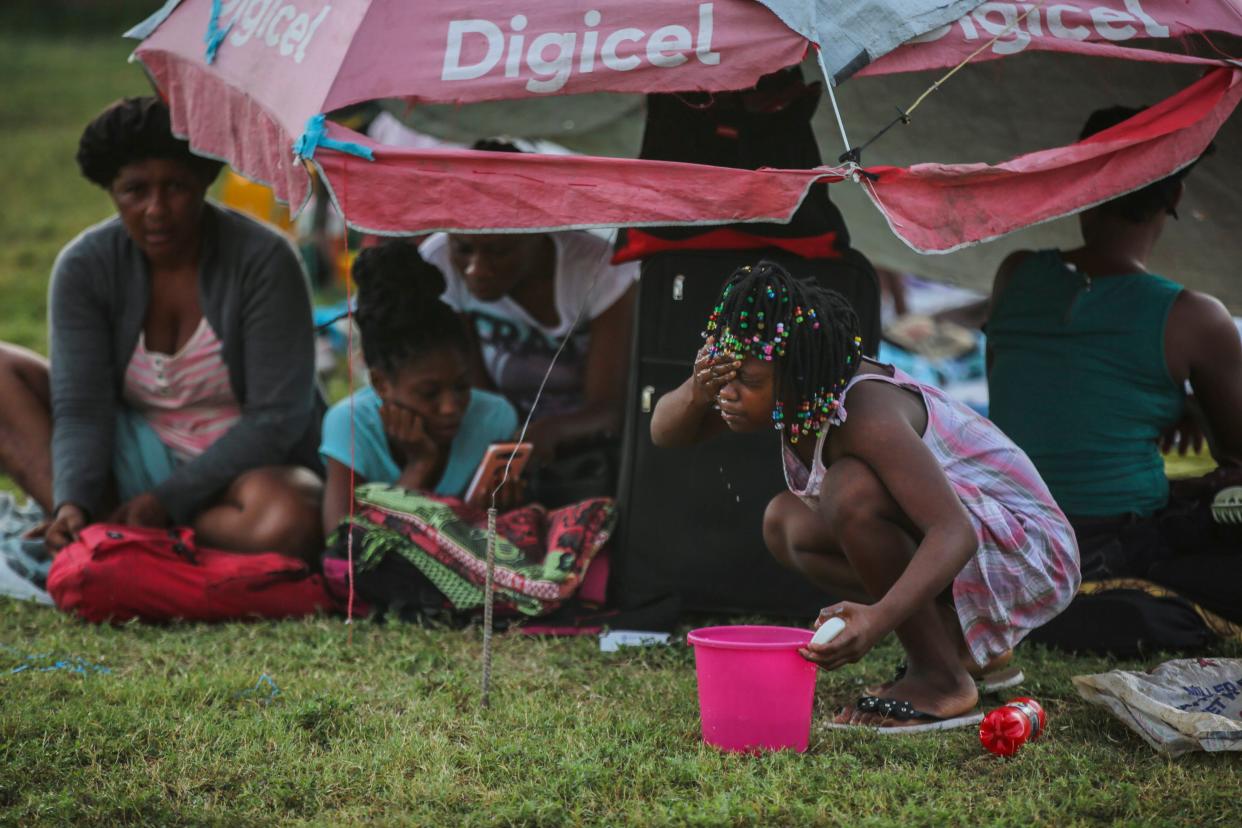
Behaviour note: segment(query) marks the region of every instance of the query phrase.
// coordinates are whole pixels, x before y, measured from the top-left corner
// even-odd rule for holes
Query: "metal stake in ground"
[[[482,665],[482,705],[486,710],[490,703],[491,655],[493,628],[494,582],[497,507],[496,503],[497,495],[509,479],[511,469],[516,452],[509,454],[501,481],[492,492],[488,517],[487,550],[484,604],[484,623]],[[599,279],[598,270],[584,300],[551,360],[540,384],[517,439],[518,444],[525,442],[527,431],[553,370],[575,331],[579,329],[580,322],[595,292]]]
[[[494,576],[497,508],[493,505],[488,510],[488,520],[484,612],[482,687],[482,706],[487,709],[490,703],[491,649],[493,626]]]

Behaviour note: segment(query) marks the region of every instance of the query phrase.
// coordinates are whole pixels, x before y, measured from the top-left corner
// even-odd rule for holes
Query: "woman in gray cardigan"
[[[157,98],[127,98],[109,107],[84,130],[77,157],[83,176],[109,191],[118,215],[84,231],[60,252],[52,272],[49,301],[50,364],[31,352],[0,344],[0,465],[50,516],[45,543],[55,553],[89,523],[103,521],[138,526],[191,525],[204,545],[241,551],[272,550],[312,557],[321,551],[317,446],[322,403],[314,378],[313,333],[309,294],[297,256],[284,238],[255,221],[207,202],[204,195],[222,165],[191,154],[186,143],[172,136],[168,110]]]

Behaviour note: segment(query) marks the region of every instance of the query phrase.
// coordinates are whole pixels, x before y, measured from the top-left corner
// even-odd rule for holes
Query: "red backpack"
[[[282,618],[308,615],[337,608],[319,575],[312,573],[305,562],[275,553],[247,554],[197,547],[191,528],[157,529],[98,524],[84,528],[76,541],[63,548],[52,563],[46,586],[58,608],[92,622],[120,622],[135,618],[147,621],[225,621],[251,617]]]

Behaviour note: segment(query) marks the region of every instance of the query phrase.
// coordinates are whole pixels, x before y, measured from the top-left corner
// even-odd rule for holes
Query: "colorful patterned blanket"
[[[395,557],[408,562],[440,591],[455,610],[467,611],[483,607],[486,570],[487,540],[487,513],[457,500],[410,491],[386,484],[367,484],[357,488],[354,520],[345,520],[329,540],[325,574],[334,582],[348,571],[337,563],[346,556],[346,532],[353,532],[353,552],[359,587],[358,596],[371,603],[382,602],[365,593],[363,575]],[[592,560],[608,540],[616,518],[615,503],[609,498],[595,498],[550,511],[535,503],[497,516],[495,584],[497,607],[535,617],[550,612],[575,593]]]

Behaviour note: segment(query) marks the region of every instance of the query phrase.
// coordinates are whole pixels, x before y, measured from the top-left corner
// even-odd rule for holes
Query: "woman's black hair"
[[[1215,143],[1209,143],[1202,154],[1189,164],[1172,174],[1135,191],[1128,193],[1101,205],[1101,210],[1118,215],[1132,223],[1143,223],[1163,212],[1177,218],[1175,206],[1179,184],[1202,158],[1209,156],[1215,151]],[[1079,135],[1079,141],[1115,126],[1142,112],[1146,108],[1134,108],[1122,106],[1115,106],[1094,111],[1089,117]]]
[[[796,279],[778,263],[766,261],[736,270],[724,286],[703,335],[713,337],[712,351],[734,356],[748,356],[775,363],[777,398],[773,415],[777,429],[787,429],[790,441],[796,443],[800,435],[821,433],[838,409],[842,392],[861,362],[860,324],[856,312],[842,295],[808,280]],[[785,399],[794,404],[794,412],[784,412]]]
[[[468,353],[469,345],[466,329],[457,313],[440,299],[446,284],[439,269],[422,259],[415,244],[402,240],[391,240],[380,245],[362,250],[354,261],[352,273],[358,288],[355,318],[360,330],[364,357],[368,366],[392,376],[411,360],[437,349],[452,347]]]
[[[159,98],[152,96],[122,98],[110,105],[87,125],[80,138],[76,159],[83,176],[103,188],[109,188],[122,168],[128,164],[153,158],[177,160],[189,166],[209,185],[214,180],[223,166],[222,162],[192,154],[187,142],[172,135],[169,109]]]

